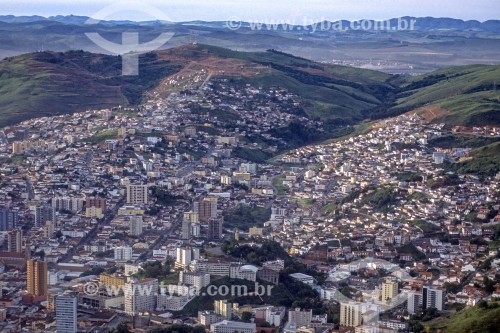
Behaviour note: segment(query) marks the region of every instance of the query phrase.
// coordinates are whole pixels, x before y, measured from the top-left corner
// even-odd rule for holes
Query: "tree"
[[[250,312],[244,311],[246,312],[243,312],[241,316],[241,320],[244,322],[250,322],[252,318],[252,313]]]
[[[128,327],[127,323],[120,323],[117,327],[112,330],[109,331],[109,333],[131,333],[131,332]]]
[[[484,309],[488,308],[488,302],[485,300],[480,300],[477,304],[478,307]]]
[[[98,276],[99,275],[105,271],[105,269],[101,267],[95,266],[97,267],[92,267],[92,268],[86,271],[81,274],[81,277],[87,276],[94,275]]]
[[[493,293],[495,290],[495,281],[493,281],[487,277],[485,277],[484,282],[484,290],[489,294]]]

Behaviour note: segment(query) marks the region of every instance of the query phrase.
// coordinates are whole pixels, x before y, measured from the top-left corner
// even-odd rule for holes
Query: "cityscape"
[[[157,78],[152,74],[132,80],[107,76],[96,81],[81,69],[94,67],[91,72],[119,71],[122,58],[95,58],[85,51],[41,52],[0,59],[0,93],[20,99],[0,100],[0,111],[18,107],[19,113],[9,111],[0,130],[0,332],[115,333],[138,332],[165,333],[300,333],[497,332],[500,328],[500,96],[496,88],[500,64],[449,67],[423,76],[375,72],[361,59],[315,62],[277,50],[242,52],[201,44],[189,37],[189,43],[145,54],[156,64],[175,69]],[[53,76],[59,86],[71,89],[52,95],[48,109],[39,97],[56,85],[29,86],[44,76]],[[78,62],[81,86],[63,75]],[[35,63],[25,82],[17,71],[26,61]],[[114,103],[129,100],[129,94],[138,95],[137,103]],[[37,111],[25,116],[29,103]],[[379,63],[394,64],[401,60],[387,59]],[[404,66],[414,69],[409,57]],[[67,112],[55,111],[62,105]]]

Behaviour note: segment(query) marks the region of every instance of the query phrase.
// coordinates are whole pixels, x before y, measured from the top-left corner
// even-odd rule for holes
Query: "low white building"
[[[210,332],[215,333],[232,333],[236,332],[241,333],[256,333],[256,323],[247,323],[239,322],[224,320],[224,321],[210,325]]]
[[[204,287],[208,286],[210,283],[210,276],[208,273],[204,273],[192,272],[181,271],[179,274],[179,283],[186,285],[193,286],[198,290],[202,289]]]
[[[289,276],[296,280],[311,286],[314,285],[314,279],[312,276],[301,273],[293,273],[289,275]]]

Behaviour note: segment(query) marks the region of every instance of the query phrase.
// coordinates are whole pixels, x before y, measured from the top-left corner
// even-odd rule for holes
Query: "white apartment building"
[[[71,296],[61,295],[63,296],[57,296],[55,300],[56,316],[56,331],[59,333],[77,333],[77,297]]]
[[[149,278],[139,281],[135,281],[125,284],[124,288],[125,308],[125,312],[129,315],[134,315],[144,311],[154,311],[157,307],[158,285],[158,279]]]
[[[131,247],[121,246],[120,247],[116,247],[114,250],[114,259],[116,260],[123,261],[127,261],[132,259],[133,251]]]
[[[199,250],[200,249],[187,247],[188,248],[177,248],[176,251],[177,255],[176,256],[175,268],[186,268],[190,265],[193,260],[198,260],[200,256]]]
[[[210,276],[208,273],[204,273],[192,272],[181,271],[179,275],[179,283],[186,285],[194,286],[197,290],[199,290],[209,285],[210,283]]]
[[[133,236],[140,236],[143,232],[143,217],[139,215],[137,216],[131,216],[129,222],[129,234]]]

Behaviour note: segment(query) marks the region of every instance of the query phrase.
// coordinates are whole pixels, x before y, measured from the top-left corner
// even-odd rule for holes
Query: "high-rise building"
[[[422,292],[420,291],[410,290],[412,291],[408,291],[407,310],[409,314],[413,314],[417,313],[418,310],[422,304]]]
[[[189,266],[193,260],[198,260],[200,256],[199,253],[199,249],[197,248],[192,248],[188,247],[186,248],[177,248],[176,253],[176,258],[175,267],[178,268],[185,268]]]
[[[44,226],[46,221],[52,221],[56,226],[56,216],[55,209],[52,207],[47,205],[43,205],[41,206],[37,206],[35,209],[35,225],[38,227]]]
[[[18,217],[18,213],[17,211],[13,211],[9,209],[4,209],[0,210],[0,231],[8,231],[8,230],[16,227],[17,225]]]
[[[65,210],[70,211],[74,213],[76,213],[80,212],[83,208],[84,198],[80,198],[60,197],[54,197],[52,200],[52,208],[53,208],[57,211]]]
[[[129,283],[125,284],[124,288],[125,308],[125,312],[129,315],[135,315],[143,311],[153,311],[156,309],[156,305],[158,292],[158,279],[149,278],[139,281],[133,281]]]
[[[198,213],[191,211],[184,213],[183,218],[181,234],[181,238],[186,240],[187,239],[191,238],[193,236],[198,237],[199,235],[199,228],[200,230],[199,221],[199,217]]]
[[[85,214],[87,218],[100,218],[104,217],[102,208],[96,207],[87,207],[85,210]]]
[[[419,308],[421,308],[424,310],[430,308],[435,308],[440,311],[444,310],[445,306],[445,292],[442,288],[429,286],[425,286],[420,290],[412,290],[408,291],[407,311],[411,314],[417,313]]]
[[[184,212],[183,219],[184,220],[186,220],[192,223],[196,223],[199,222],[199,217],[198,213],[191,211],[187,212]]]
[[[217,217],[217,201],[218,203],[217,197],[208,197],[198,202],[195,202],[194,206],[194,210],[199,216],[199,220],[203,222],[207,222],[210,218],[214,218]]]
[[[198,222],[196,222],[191,224],[191,235],[194,237],[200,237],[201,235],[201,224]]]
[[[60,296],[56,296],[55,300],[56,322],[56,333],[77,333],[77,299],[75,296],[63,295]]]
[[[140,236],[143,232],[143,217],[141,216],[131,216],[129,222],[129,234],[133,236]]]
[[[208,236],[209,240],[217,241],[221,241],[222,239],[223,225],[223,218],[211,218],[208,222]]]
[[[53,235],[55,231],[55,227],[53,222],[51,221],[46,221],[44,226],[43,229],[44,236],[45,238],[49,238]]]
[[[190,221],[188,220],[184,220],[182,221],[181,232],[181,239],[186,240],[192,237],[192,226]]]
[[[123,261],[127,261],[132,259],[132,257],[133,251],[131,247],[125,246],[120,246],[115,248],[114,249],[114,259],[116,260]]]
[[[126,194],[126,201],[128,204],[141,205],[147,204],[148,200],[148,186],[146,185],[127,185]]]
[[[7,248],[8,252],[22,252],[22,234],[21,230],[17,229],[13,229],[8,232],[7,237]]]
[[[87,197],[86,199],[86,203],[85,204],[86,208],[94,207],[102,209],[102,212],[105,212],[107,206],[106,205],[106,199],[102,198],[91,197]]]
[[[27,268],[27,289],[28,293],[34,296],[48,296],[48,280],[47,263],[38,259],[28,259],[26,264]]]
[[[435,287],[428,286],[424,286],[422,290],[422,306],[424,310],[430,308],[435,308],[440,311],[444,310],[445,298],[445,294],[444,289]]]
[[[232,317],[232,312],[233,304],[229,302],[226,300],[215,300],[214,303],[214,309],[215,313],[224,317],[225,318],[230,320]]]
[[[340,325],[345,326],[349,326],[354,327],[362,325],[362,317],[361,304],[354,302],[349,302],[347,303],[341,303],[340,316]]]
[[[385,301],[390,300],[397,296],[399,291],[397,281],[396,281],[392,279],[386,279],[382,284],[382,301]]]
[[[297,308],[293,309],[290,309],[288,313],[288,319],[289,323],[295,324],[297,328],[298,327],[309,326],[311,322],[312,318],[312,310],[310,309],[304,309]]]

